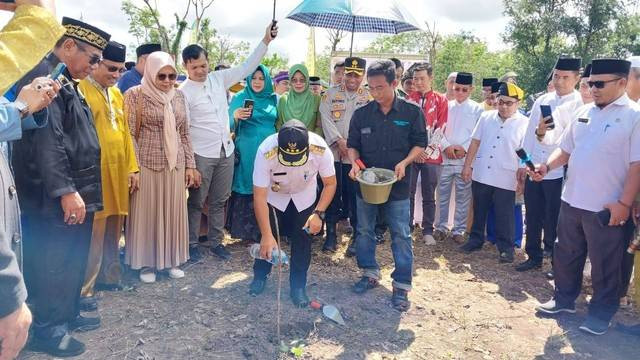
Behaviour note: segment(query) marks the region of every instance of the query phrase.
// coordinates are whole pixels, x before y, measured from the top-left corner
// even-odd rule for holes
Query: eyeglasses
[[[465,93],[469,92],[470,89],[469,88],[455,87],[452,89],[456,92],[461,92]]]
[[[102,56],[100,55],[94,54],[90,54],[86,48],[77,42],[75,42],[76,45],[78,49],[84,53],[89,56],[89,64],[91,65],[95,65],[101,62],[102,60]]]
[[[617,78],[613,79],[604,81],[600,80],[601,81],[588,81],[587,83],[589,87],[589,88],[594,87],[598,89],[603,89],[606,85],[608,83],[620,80],[622,78]]]
[[[296,78],[290,80],[290,82],[294,84],[305,84],[307,82],[306,79],[302,78],[304,79],[294,79]]]
[[[164,81],[168,78],[171,82],[172,81],[176,80],[177,76],[177,74],[173,73],[169,74],[158,74],[157,76],[158,80],[163,81]]]
[[[510,107],[517,103],[517,101],[505,101],[501,99],[498,100],[498,105]]]
[[[105,65],[107,71],[111,73],[118,72],[121,74],[123,74],[125,71],[126,73],[126,68],[122,67],[114,66],[109,66]]]

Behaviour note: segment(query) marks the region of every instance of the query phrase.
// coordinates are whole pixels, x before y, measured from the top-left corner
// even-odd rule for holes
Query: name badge
[[[361,130],[361,134],[371,134],[371,132],[372,132],[370,127],[365,127],[367,128],[362,128]]]
[[[578,122],[581,123],[585,123],[585,124],[589,122],[589,119],[587,118],[578,118]]]

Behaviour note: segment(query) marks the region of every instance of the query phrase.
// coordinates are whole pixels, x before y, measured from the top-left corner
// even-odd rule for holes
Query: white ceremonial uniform
[[[459,145],[468,150],[471,140],[471,136],[476,125],[481,115],[484,111],[481,105],[470,99],[468,99],[462,103],[459,103],[455,100],[449,101],[448,106],[448,118],[444,132],[444,135],[441,141],[441,146],[443,150],[452,145]],[[464,165],[464,158],[460,159],[451,159],[443,154],[443,165]]]
[[[606,203],[614,203],[621,197],[627,173],[632,162],[640,161],[640,106],[631,100],[625,94],[601,110],[593,103],[585,105],[577,110],[574,116],[578,120],[572,121],[562,137],[560,148],[569,155],[567,179],[561,199],[573,207],[594,212],[601,211]]]
[[[370,100],[370,96],[368,91],[362,87],[355,92],[347,92],[343,85],[338,85],[331,88],[323,95],[319,110],[321,115],[323,132],[326,142],[332,145],[340,139],[347,139],[348,135],[349,127],[353,113],[359,108],[367,104]],[[340,159],[337,146],[332,146],[331,149],[333,153],[335,161],[339,161]],[[348,164],[351,163],[348,158],[343,158],[341,163]]]
[[[497,110],[490,110],[482,114],[472,134],[472,138],[481,141],[473,166],[472,179],[478,182],[506,190],[516,191],[516,173],[520,165],[515,151],[521,144],[525,134],[528,123],[527,117],[518,112],[514,113],[511,117],[503,121],[500,117]]]
[[[550,105],[552,112],[559,106],[564,104],[581,98],[580,93],[575,90],[569,94],[564,96],[560,96],[555,92],[547,93],[539,97],[534,104],[530,113],[528,125],[522,146],[527,152],[534,163],[545,163],[549,157],[557,147],[557,144],[549,144],[538,142],[535,133],[541,118],[541,114],[540,105]],[[551,171],[545,178],[549,180],[562,178],[564,174],[563,168],[559,168]]]
[[[265,139],[258,149],[254,165],[253,180],[254,186],[268,188],[267,202],[284,213],[291,199],[299,212],[311,207],[316,200],[317,188],[317,174],[324,178],[335,176],[334,160],[333,156],[326,143],[319,135],[309,132],[309,159],[304,165],[295,167],[282,165],[278,160],[278,133],[274,134]]]

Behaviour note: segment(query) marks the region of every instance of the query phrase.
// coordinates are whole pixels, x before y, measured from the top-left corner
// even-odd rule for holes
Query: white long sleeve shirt
[[[581,98],[579,92],[575,90],[569,94],[564,96],[558,96],[556,92],[547,93],[539,97],[534,104],[530,113],[528,126],[526,132],[522,146],[527,152],[534,164],[545,163],[549,157],[558,146],[555,144],[547,144],[537,141],[535,133],[541,118],[541,114],[540,105],[550,105],[552,112],[559,106],[568,102]],[[545,178],[547,180],[562,178],[564,174],[563,168],[558,168],[550,172]]]
[[[576,120],[575,114],[578,109],[584,105],[585,105],[581,97],[565,103],[557,107],[553,111],[552,116],[554,120],[555,128],[546,131],[545,135],[540,142],[547,145],[554,145],[558,146],[565,130],[569,127],[570,123]]]
[[[468,99],[462,103],[459,103],[455,100],[449,101],[448,106],[448,118],[441,144],[443,150],[452,145],[459,145],[468,150],[471,140],[471,136],[480,116],[484,111],[482,106],[473,100]],[[443,165],[464,165],[465,159],[449,159],[443,151]]]
[[[227,95],[227,90],[233,85],[241,81],[255,70],[266,53],[268,46],[263,42],[261,42],[243,64],[229,69],[211,72],[204,82],[196,82],[189,79],[182,83],[180,88],[184,94],[189,114],[191,140],[194,152],[200,156],[208,158],[221,158],[221,148],[224,148],[226,157],[232,156],[235,148],[230,135]]]

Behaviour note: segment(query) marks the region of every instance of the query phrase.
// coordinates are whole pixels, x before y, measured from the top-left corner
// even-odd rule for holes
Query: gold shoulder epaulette
[[[311,144],[310,145],[310,152],[317,155],[322,155],[326,149],[325,147],[317,145]]]
[[[277,146],[273,148],[265,153],[264,155],[267,160],[271,160],[271,159],[275,158],[275,157],[277,153],[278,148]]]

